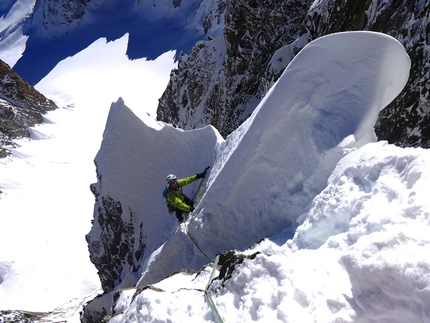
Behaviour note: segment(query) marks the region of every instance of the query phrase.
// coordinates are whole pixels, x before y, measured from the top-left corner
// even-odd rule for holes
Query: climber
[[[190,184],[200,179],[205,177],[208,167],[202,173],[198,173],[192,176],[180,179],[179,179],[173,174],[168,175],[166,179],[168,183],[167,188],[166,198],[168,205],[172,211],[174,211],[179,222],[181,222],[184,220],[183,216],[183,212],[192,212],[194,209],[193,201],[184,194],[182,190],[183,186]]]

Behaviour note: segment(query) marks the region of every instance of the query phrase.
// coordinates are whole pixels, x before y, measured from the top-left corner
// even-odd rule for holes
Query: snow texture
[[[148,115],[155,115],[158,99],[167,84],[170,71],[174,66],[174,52],[168,52],[153,61],[143,59],[129,60],[125,54],[128,42],[128,34],[115,41],[109,42],[100,38],[83,51],[62,61],[40,82],[36,85],[36,89],[55,101],[61,108],[44,115],[44,124],[31,128],[32,140],[19,140],[19,147],[12,151],[12,157],[0,160],[0,274],[0,310],[52,311],[70,322],[79,322],[79,313],[82,309],[82,305],[100,291],[100,282],[94,265],[90,262],[85,236],[90,231],[95,199],[88,186],[96,180],[94,157],[99,149],[110,106],[121,95],[135,115],[152,120]]]
[[[312,200],[327,184],[327,180],[346,148],[357,148],[375,139],[372,131],[379,111],[397,96],[407,81],[410,61],[402,46],[391,38],[378,33],[352,32],[323,37],[307,46],[293,61],[253,114],[226,142],[216,145],[221,139],[214,134],[212,141],[207,141],[207,128],[190,132],[171,131],[171,137],[151,136],[145,134],[150,130],[130,131],[131,123],[118,124],[120,119],[117,110],[127,111],[119,103],[113,106],[110,119],[117,120],[115,128],[108,122],[105,135],[99,155],[96,159],[108,195],[124,204],[142,217],[143,229],[151,245],[162,246],[157,255],[150,260],[139,284],[143,285],[156,282],[171,271],[186,268],[199,269],[208,259],[196,248],[185,232],[192,234],[209,257],[213,258],[217,253],[232,249],[243,249],[266,236],[280,233],[283,229],[293,226]],[[207,165],[213,165],[205,195],[188,222],[169,239],[161,238],[156,244],[148,235],[160,235],[146,223],[156,223],[168,215],[158,201],[156,187],[162,187],[163,177],[172,172],[181,178],[202,170]],[[134,203],[136,193],[151,197],[148,202]],[[121,143],[123,135],[110,136],[111,132],[122,133],[126,127],[131,134]],[[124,175],[141,164],[144,168],[139,174]],[[194,135],[206,143],[200,146],[186,137]],[[128,189],[116,188],[113,183],[126,183]],[[128,149],[134,145],[146,148],[141,150],[132,149],[133,155]],[[164,157],[159,151],[167,151],[173,158]],[[130,156],[120,162],[114,156]],[[153,149],[151,142],[157,142],[157,147]],[[127,178],[127,181],[119,182],[119,178]],[[153,253],[149,247],[146,252]]]
[[[199,269],[209,261],[191,241],[187,233],[191,234],[210,258],[220,251],[238,248],[248,255],[259,253],[235,267],[230,279],[213,281],[209,289],[225,322],[429,322],[430,277],[429,246],[429,151],[422,149],[402,149],[383,142],[374,143],[373,126],[379,111],[399,93],[408,78],[409,60],[401,45],[383,34],[357,32],[326,36],[310,44],[297,56],[248,121],[224,142],[213,127],[185,132],[157,122],[141,111],[138,99],[128,92],[111,107],[101,148],[96,159],[99,169],[101,192],[120,200],[146,235],[147,248],[142,263],[142,276],[124,280],[128,285],[152,283],[154,288],[121,290],[114,305],[110,294],[95,299],[88,307],[114,307],[115,317],[109,322],[188,322],[197,318],[202,322],[216,322],[215,318],[202,295],[213,268],[209,266],[196,273],[179,272],[160,280],[177,269],[190,268]],[[33,129],[35,142],[14,151],[15,164],[2,163],[1,188],[5,193],[1,206],[2,217],[0,267],[1,306],[40,310],[48,309],[70,295],[82,297],[94,290],[93,272],[76,252],[58,242],[81,241],[86,218],[76,218],[72,227],[54,212],[71,205],[67,198],[79,192],[80,206],[86,212],[87,174],[77,177],[71,169],[92,172],[83,156],[93,152],[99,141],[91,142],[84,152],[79,149],[88,136],[87,127],[63,129],[61,137],[57,129],[74,111],[71,106],[49,115],[49,124]],[[161,195],[165,176],[172,172],[179,176],[187,176],[202,170],[212,164],[198,208],[184,224],[177,226],[174,216],[167,214]],[[124,82],[98,92],[93,88],[83,93],[78,81],[90,80],[100,68],[94,59],[102,48],[125,43],[126,38],[113,43],[96,42],[93,60],[94,71],[87,67],[88,74],[71,74],[68,80],[55,74],[39,87],[68,103],[76,102],[76,111],[90,112],[90,106],[104,105]],[[37,190],[53,193],[52,186],[57,191],[42,203],[43,208],[31,210],[21,200],[41,202]],[[74,97],[62,97],[60,79],[64,86],[73,84]],[[76,70],[71,59],[59,65],[62,74]],[[37,235],[42,218],[55,227]],[[14,46],[1,49],[13,59],[19,51]],[[62,192],[53,184],[65,175],[67,180]],[[26,226],[20,222],[24,213],[37,213],[37,218],[26,218]],[[81,110],[84,101],[94,98],[94,91],[102,102],[91,101]],[[33,242],[30,247],[19,243],[22,235]],[[0,9],[12,11],[8,1],[0,3]],[[50,152],[40,159],[35,150]],[[123,62],[123,68],[132,73],[131,64]],[[191,196],[195,193],[195,185],[186,188]],[[31,172],[33,182],[23,184]],[[123,51],[112,62],[126,57]],[[93,236],[99,234],[94,221]],[[87,290],[74,280],[81,279]],[[108,78],[101,73],[100,84]],[[248,246],[267,236],[271,236],[252,246]],[[78,278],[74,266],[81,267]],[[20,1],[24,7],[32,1]]]
[[[235,267],[229,279],[214,279],[209,289],[225,322],[406,322],[428,322],[430,318],[426,305],[429,298],[429,263],[425,258],[429,248],[428,229],[430,205],[425,193],[430,177],[428,170],[429,151],[421,149],[402,149],[383,142],[374,143],[373,127],[379,111],[399,94],[408,79],[410,61],[402,46],[390,36],[368,32],[347,32],[323,37],[307,45],[292,62],[249,119],[224,142],[212,127],[191,131],[179,131],[168,125],[149,126],[136,119],[121,100],[112,105],[102,145],[96,160],[102,175],[101,192],[114,198],[132,209],[150,243],[142,262],[144,270],[137,286],[153,284],[152,288],[123,290],[117,295],[111,322],[185,322],[197,317],[203,322],[216,322],[215,318],[203,296],[203,289],[210,277],[210,266],[197,273],[179,272],[161,280],[179,268],[199,269],[222,251],[238,249],[251,256]],[[180,177],[201,171],[209,162],[213,162],[200,203],[187,221],[175,228],[175,218],[162,209],[161,194],[164,176],[172,172]],[[88,310],[112,303],[112,294],[108,293],[87,306]],[[160,187],[158,202],[147,196],[148,188]],[[169,230],[160,231],[163,222]],[[96,220],[92,235],[97,235]],[[188,234],[194,238],[201,250],[193,242]]]

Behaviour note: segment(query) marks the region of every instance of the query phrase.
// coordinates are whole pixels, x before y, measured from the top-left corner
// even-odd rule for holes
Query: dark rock
[[[295,40],[304,18],[312,1],[299,1],[291,0],[282,2],[270,1],[252,1],[248,2],[220,1],[202,23],[206,32],[224,18],[225,24],[223,34],[216,39],[198,42],[189,55],[182,54],[179,59],[177,69],[172,71],[170,81],[159,103],[156,119],[174,124],[184,129],[191,129],[212,123],[224,137],[235,130],[251,113],[269,88],[265,81],[265,73],[274,52],[282,46]],[[199,119],[195,115],[202,115]]]
[[[47,316],[50,313],[34,312],[23,311],[5,310],[0,310],[0,322],[3,323],[27,323],[44,322],[43,318]]]
[[[8,149],[16,147],[16,143],[12,140],[20,138],[30,137],[29,127],[32,127],[43,122],[43,114],[54,109],[58,108],[53,101],[48,99],[43,95],[31,86],[11,69],[7,64],[0,60],[0,144],[0,157],[6,157],[8,154]]]
[[[218,279],[222,280],[222,284],[223,284],[232,277],[233,272],[236,270],[236,267],[243,263],[247,259],[253,260],[260,253],[258,252],[251,255],[245,255],[237,251],[233,250],[231,251],[225,252],[219,255],[219,259],[218,264],[220,266]]]
[[[241,2],[219,1],[217,8],[206,17],[203,24],[206,32],[224,18],[225,22],[222,40],[214,39],[197,43],[189,55],[182,55],[178,62],[178,68],[172,71],[170,81],[160,100],[156,118],[184,129],[190,129],[210,124],[216,127],[224,137],[236,129],[252,112],[268,90],[280,76],[283,70],[273,70],[270,65],[276,51],[290,43],[292,57],[282,57],[284,66],[309,42],[324,35],[336,32],[358,30],[376,31],[391,35],[404,45],[412,61],[410,79],[402,93],[387,107],[381,113],[375,129],[378,138],[403,147],[409,146],[426,148],[430,147],[429,60],[429,28],[430,3],[417,0],[412,1],[400,0],[389,2],[383,2],[372,0],[331,0],[318,2],[310,1],[255,1]]]
[[[386,140],[391,143],[404,147],[410,146],[428,148],[430,147],[430,121],[429,114],[430,110],[429,95],[430,82],[428,82],[430,66],[429,67],[430,54],[428,45],[430,31],[428,22],[430,18],[430,3],[416,0],[412,1],[396,0],[384,5],[377,1],[330,0],[325,7],[315,6],[309,13],[305,22],[306,30],[311,40],[330,33],[351,30],[363,30],[376,31],[388,34],[397,39],[405,48],[412,61],[409,81],[399,96],[381,112],[375,130],[379,140]]]
[[[99,202],[96,202],[97,208],[97,214],[96,216],[97,226],[102,231],[101,235],[94,236],[89,233],[86,237],[90,255],[90,259],[98,270],[103,290],[107,292],[112,290],[122,282],[124,274],[137,272],[139,266],[139,262],[144,252],[145,246],[141,228],[133,226],[133,222],[134,214],[129,210],[124,211],[120,202],[105,196],[100,196],[93,184],[93,192]],[[140,237],[137,242],[135,237]],[[93,222],[93,230],[95,224]]]

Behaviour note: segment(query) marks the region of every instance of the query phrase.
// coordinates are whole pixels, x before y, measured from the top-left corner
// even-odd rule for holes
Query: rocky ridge
[[[273,83],[277,80],[294,55],[310,41],[323,35],[343,30],[369,30],[382,31],[395,37],[405,46],[413,62],[410,81],[400,96],[382,112],[376,129],[380,138],[404,146],[429,147],[428,118],[428,25],[429,3],[421,1],[398,1],[374,0],[360,1],[344,0],[312,1],[284,1],[280,4],[272,1],[224,1],[213,2],[213,7],[202,24],[208,35],[208,40],[198,42],[189,55],[182,54],[178,63],[178,69],[172,71],[171,80],[160,102],[158,119],[169,122],[186,129],[194,128],[206,124],[213,124],[225,137],[247,118]],[[103,209],[99,209],[106,228],[105,240],[98,247],[108,252],[110,258],[98,258],[97,250],[90,248],[91,258],[105,275],[102,279],[106,291],[112,291],[119,281],[115,273],[128,268],[133,271],[133,257],[139,260],[142,250],[134,251],[133,246],[138,243],[129,239],[127,223],[118,223],[112,220],[118,218],[118,212],[122,213],[121,202],[104,197]],[[39,111],[40,106],[30,107],[15,98],[10,99],[0,90],[0,126],[2,142],[13,145],[12,139],[29,135],[28,127],[43,121],[42,113],[56,108],[47,106]],[[79,13],[87,1],[77,1],[77,16],[69,12],[70,23],[80,19]],[[10,76],[4,78],[0,69],[1,86],[20,83]],[[52,10],[67,10],[69,1],[63,0],[60,7],[54,5]],[[210,37],[211,30],[216,30],[217,26],[223,27],[222,35]],[[8,131],[12,137],[3,137],[8,125],[18,127]],[[87,322],[98,321],[88,313]],[[53,27],[57,21],[49,21]]]
[[[29,128],[35,125],[43,122],[43,114],[54,109],[58,108],[55,103],[47,98],[31,86],[11,69],[7,64],[0,60],[0,140],[1,144],[0,149],[0,157],[6,157],[9,153],[9,149],[18,146],[14,140],[19,138],[30,137],[30,132]]]
[[[195,283],[192,290],[204,296],[205,292],[203,284],[209,280],[213,266],[219,273],[212,283],[215,285],[222,285],[231,278],[234,271],[245,261],[253,261],[259,252],[248,255],[242,253],[236,250],[232,250],[221,254],[220,253],[216,268],[214,263],[209,264],[198,271],[184,269],[173,273],[164,279],[166,280],[177,275],[190,276]],[[110,308],[106,308],[100,305],[100,299],[95,299],[87,304],[80,320],[85,323],[108,322],[117,315],[122,314],[125,309],[124,305]],[[130,306],[136,297],[149,292],[166,293],[171,293],[171,292],[153,285],[149,285],[142,287],[135,287],[115,290],[111,295],[113,305],[125,294],[132,295],[128,299],[127,306]]]
[[[191,129],[210,124],[216,127],[222,135],[226,136],[237,128],[250,114],[274,82],[269,82],[266,69],[275,51],[285,45],[295,40],[312,1],[288,0],[280,3],[272,1],[254,1],[248,2],[238,1],[220,1],[206,17],[204,21],[205,32],[219,23],[224,32],[215,38],[209,36],[209,40],[197,42],[189,55],[182,54],[178,62],[178,68],[172,71],[171,79],[160,101],[156,119],[168,122],[185,129]]]
[[[183,55],[179,60],[177,69],[172,72],[170,81],[160,101],[156,118],[185,129],[190,129],[210,124],[216,127],[223,136],[227,136],[250,115],[263,96],[279,77],[289,62],[301,48],[314,39],[331,33],[343,31],[364,30],[381,32],[391,35],[404,45],[412,61],[410,80],[398,98],[382,111],[375,129],[379,138],[404,147],[408,146],[430,148],[429,112],[430,106],[428,100],[429,84],[429,31],[428,22],[430,10],[429,2],[417,1],[406,1],[368,0],[364,1],[342,0],[314,1],[283,1],[281,5],[269,1],[244,3],[229,1],[219,1],[220,10],[206,21],[224,20],[223,34],[216,39],[199,42],[189,55]]]
[[[68,27],[71,23],[78,23],[82,20],[84,15],[86,11],[86,4],[90,2],[90,0],[80,0],[76,1],[62,0],[52,0],[48,1],[37,1],[34,10],[35,14],[40,6],[41,8],[43,18],[42,20],[42,24],[45,30],[49,30],[52,36],[52,31],[59,30],[58,27],[64,26]]]

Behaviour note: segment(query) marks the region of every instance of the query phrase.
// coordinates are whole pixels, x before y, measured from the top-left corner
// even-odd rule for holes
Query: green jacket
[[[169,204],[183,211],[185,211],[189,212],[191,207],[184,203],[184,195],[182,189],[183,186],[190,184],[194,182],[199,179],[196,175],[180,179],[177,180],[179,188],[176,190],[172,189],[168,184],[167,200]]]

